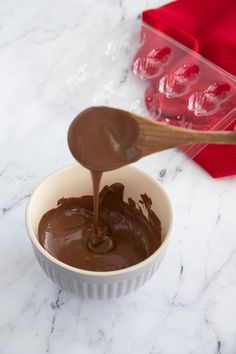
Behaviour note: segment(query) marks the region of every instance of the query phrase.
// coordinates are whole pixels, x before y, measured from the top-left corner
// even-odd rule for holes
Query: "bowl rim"
[[[153,182],[157,185],[166,199],[170,214],[170,221],[168,230],[165,238],[158,249],[152,254],[147,258],[141,262],[129,267],[117,270],[109,271],[92,271],[74,267],[67,264],[59,260],[47,252],[42,246],[39,242],[37,236],[34,232],[30,220],[31,210],[33,201],[35,196],[43,185],[47,183],[49,179],[60,173],[64,172],[77,166],[84,167],[78,163],[74,163],[67,166],[63,167],[56,170],[52,172],[37,185],[30,197],[27,204],[25,214],[25,222],[29,237],[31,241],[38,251],[50,261],[58,266],[63,268],[74,273],[90,276],[101,277],[106,277],[124,274],[135,271],[151,263],[153,259],[157,257],[167,245],[171,237],[174,223],[174,217],[173,206],[171,201],[166,191],[156,179],[151,175],[147,173],[141,169],[131,164],[120,168],[127,168],[131,170],[131,172],[137,172]]]

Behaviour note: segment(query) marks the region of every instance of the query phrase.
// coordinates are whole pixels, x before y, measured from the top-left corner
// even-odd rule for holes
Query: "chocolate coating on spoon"
[[[139,134],[139,128],[137,122],[132,118],[124,115],[121,110],[104,107],[92,107],[83,111],[75,118],[70,127],[68,133],[68,144],[72,154],[82,165],[91,170],[96,171],[102,171],[102,172],[118,168],[133,162],[141,158],[142,154],[139,148],[134,146]]]

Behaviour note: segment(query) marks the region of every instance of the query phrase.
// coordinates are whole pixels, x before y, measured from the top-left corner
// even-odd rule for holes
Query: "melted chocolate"
[[[58,201],[58,207],[47,212],[42,218],[40,222],[38,231],[40,244],[54,257],[65,263],[78,268],[95,271],[111,271],[126,268],[142,261],[151,255],[161,245],[161,225],[159,219],[151,209],[151,199],[145,194],[141,196],[141,204],[136,204],[130,197],[127,203],[123,199],[124,185],[117,183],[104,187],[99,196],[99,228],[95,230],[94,222],[93,203],[93,196],[85,196],[73,198],[63,198]]]
[[[139,133],[139,128],[137,122],[133,118],[122,115],[122,111],[118,109],[113,109],[105,107],[92,107],[83,111],[75,118],[70,127],[68,133],[68,142],[71,153],[83,166],[93,171],[100,171],[102,172],[115,169],[133,162],[141,158],[142,152],[135,146]]]

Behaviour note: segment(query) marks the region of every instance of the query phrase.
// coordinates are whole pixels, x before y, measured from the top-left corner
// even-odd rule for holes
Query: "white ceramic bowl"
[[[135,265],[125,269],[115,271],[101,272],[88,271],[72,267],[58,260],[52,256],[40,245],[37,235],[38,224],[43,214],[48,210],[56,206],[57,200],[63,197],[81,196],[87,194],[92,194],[92,185],[89,171],[78,164],[60,169],[49,176],[35,189],[28,203],[26,213],[26,225],[32,244],[35,255],[40,265],[47,275],[60,287],[78,294],[85,297],[96,299],[113,298],[121,296],[129,293],[141,286],[156,272],[165,255],[172,231],[173,223],[173,211],[172,206],[167,194],[156,180],[140,170],[130,165],[113,171],[104,173],[102,178],[101,187],[105,185],[120,182],[125,184],[124,199],[131,197],[137,201],[141,193],[147,193],[152,199],[153,204],[152,208],[161,220],[163,232],[162,235],[162,244],[158,250],[145,260]]]

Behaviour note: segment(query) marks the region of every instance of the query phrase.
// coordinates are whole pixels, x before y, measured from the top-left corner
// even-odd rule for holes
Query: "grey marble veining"
[[[25,230],[24,217],[26,203],[33,189],[51,171],[73,162],[66,146],[66,130],[72,118],[70,109],[61,102],[48,97],[43,88],[53,72],[57,72],[79,55],[83,56],[86,48],[96,46],[103,36],[128,19],[137,18],[141,10],[162,4],[166,1],[91,0],[45,1],[36,2],[11,0],[0,2],[0,110],[1,114],[0,145],[0,312],[0,354],[40,354],[44,353],[59,354],[63,353],[78,354],[236,354],[236,236],[234,223],[236,219],[235,201],[236,197],[236,177],[215,180],[211,178],[193,162],[173,150],[164,152],[141,160],[137,164],[158,179],[171,196],[175,209],[175,224],[174,235],[164,262],[157,274],[142,288],[130,295],[113,301],[89,301],[65,292],[54,285],[41,270],[35,259]],[[119,80],[121,84],[129,79],[125,67]]]

